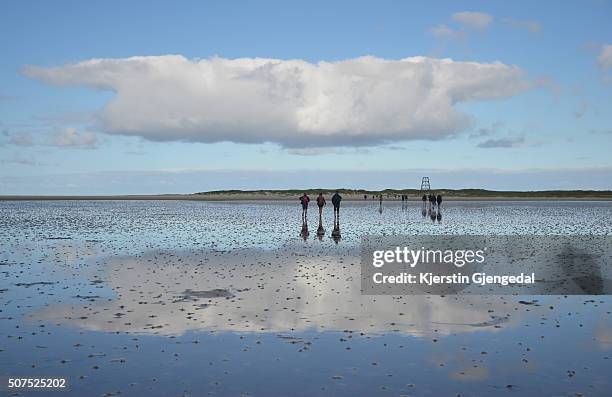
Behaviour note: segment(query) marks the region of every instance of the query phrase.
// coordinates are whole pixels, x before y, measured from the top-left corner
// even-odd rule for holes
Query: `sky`
[[[498,190],[612,189],[612,0],[584,1],[352,2],[334,1],[288,2],[28,1],[4,1],[0,11],[0,194],[134,194],[185,193],[223,189],[356,188],[419,188],[421,176],[430,176],[432,188],[482,188]]]

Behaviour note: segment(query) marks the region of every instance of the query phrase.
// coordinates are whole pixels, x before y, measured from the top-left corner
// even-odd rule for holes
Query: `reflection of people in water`
[[[341,239],[341,235],[339,223],[339,217],[335,217],[334,220],[334,226],[332,231],[331,236],[335,243],[337,244],[339,243]]]
[[[321,241],[322,241],[323,237],[325,234],[325,230],[322,223],[322,217],[320,213],[319,219],[319,223],[316,234],[318,239]]]
[[[429,196],[429,200],[432,210],[435,210],[436,202],[436,196],[434,194],[430,194]]]
[[[302,220],[302,225],[300,234],[304,241],[305,241],[308,239],[309,233],[308,227],[307,220],[304,216]]]
[[[383,210],[382,201],[380,201],[379,208],[379,213],[382,214]]]
[[[437,195],[436,199],[437,207],[437,218],[438,222],[441,222],[442,218],[442,206],[441,208],[442,201],[442,197],[441,195]]]
[[[423,218],[425,218],[427,215],[427,195],[424,194],[422,197],[422,206],[421,213]]]
[[[430,217],[432,221],[432,222],[436,222],[435,221],[437,217],[436,211],[435,208],[431,210]]]

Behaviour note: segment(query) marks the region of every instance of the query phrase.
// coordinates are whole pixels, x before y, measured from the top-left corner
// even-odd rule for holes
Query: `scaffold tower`
[[[421,191],[424,193],[429,193],[431,189],[430,186],[430,184],[429,177],[422,177],[421,187]]]

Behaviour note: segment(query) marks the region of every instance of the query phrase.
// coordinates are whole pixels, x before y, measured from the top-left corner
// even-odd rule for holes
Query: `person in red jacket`
[[[319,194],[316,200],[318,208],[319,208],[319,214],[321,217],[323,208],[326,204],[326,201],[322,193],[319,193]]]

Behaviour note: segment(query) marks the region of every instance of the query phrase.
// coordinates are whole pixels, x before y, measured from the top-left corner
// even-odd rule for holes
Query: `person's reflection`
[[[382,201],[380,201],[379,208],[378,212],[380,213],[378,214],[382,214],[383,210]]]
[[[438,223],[440,223],[442,219],[442,214],[440,209],[439,208],[437,215],[437,219]]]
[[[430,213],[430,219],[433,221],[431,222],[435,222],[437,217],[436,210],[437,209],[433,208],[432,209]]]
[[[334,217],[334,226],[332,231],[331,236],[335,243],[337,244],[339,243],[341,239],[341,235],[339,221],[339,217]]]
[[[321,241],[322,241],[325,234],[325,230],[322,223],[322,216],[323,215],[319,214],[319,224],[317,230],[316,235],[320,242]]]
[[[309,235],[307,220],[305,217],[302,217],[302,225],[300,234],[304,241],[306,241]]]

